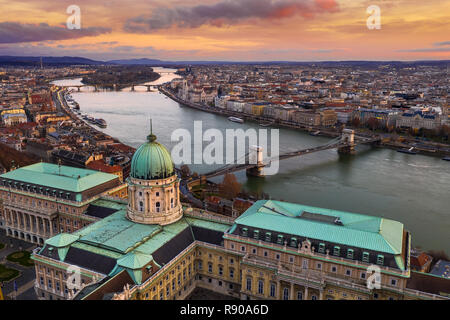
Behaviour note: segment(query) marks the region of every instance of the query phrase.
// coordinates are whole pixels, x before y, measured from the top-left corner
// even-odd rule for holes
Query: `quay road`
[[[255,116],[233,111],[208,106],[196,103],[185,101],[177,96],[169,89],[167,85],[162,85],[158,87],[159,91],[171,99],[185,106],[206,112],[229,117],[230,116],[242,118],[247,121],[251,121],[259,123],[267,123],[271,126],[276,126],[311,132],[315,132],[320,131],[319,135],[334,138],[340,136],[341,134],[338,129],[300,125],[293,122],[280,120],[275,121],[271,118],[261,117]],[[450,155],[450,144],[437,143],[428,141],[422,141],[412,138],[405,138],[404,142],[399,142],[387,141],[393,136],[388,133],[381,134],[382,139],[378,147],[384,147],[394,149],[396,150],[414,147],[416,152],[427,155],[435,155],[446,156]],[[355,135],[368,138],[374,138],[379,135],[361,130],[355,129]]]

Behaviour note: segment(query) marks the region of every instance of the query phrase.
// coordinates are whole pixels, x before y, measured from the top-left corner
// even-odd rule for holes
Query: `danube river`
[[[412,232],[413,245],[427,249],[444,250],[450,254],[450,162],[443,161],[438,157],[402,154],[392,150],[358,146],[356,156],[339,157],[335,149],[281,161],[278,175],[261,178],[247,178],[244,171],[235,174],[246,190],[265,192],[276,199],[316,206],[391,218],[404,223],[405,227]],[[193,132],[194,121],[202,121],[203,129],[215,128],[224,132],[226,128],[261,129],[256,123],[237,124],[229,121],[224,117],[195,110],[187,107],[183,107],[158,92],[146,92],[146,87],[136,87],[133,93],[128,89],[118,92],[106,91],[94,92],[89,88],[83,88],[81,92],[75,92],[71,95],[79,104],[82,112],[98,118],[104,118],[108,125],[103,131],[129,145],[137,147],[144,142],[149,131],[149,118],[153,118],[153,131],[157,136],[159,141],[171,150],[177,143],[171,140],[172,131],[183,128]],[[326,143],[328,138],[316,137],[290,129],[280,129],[280,152],[297,150]],[[199,172],[207,172],[219,166],[201,165],[192,165],[192,170]],[[154,83],[157,84],[174,79],[174,74],[165,74]],[[79,84],[81,79],[55,81],[58,85]],[[155,68],[156,71],[169,69]]]

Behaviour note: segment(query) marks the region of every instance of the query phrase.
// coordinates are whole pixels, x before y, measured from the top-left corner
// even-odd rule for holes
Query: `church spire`
[[[155,141],[156,141],[157,137],[152,133],[152,120],[150,117],[150,135],[147,136],[147,140],[151,143]]]

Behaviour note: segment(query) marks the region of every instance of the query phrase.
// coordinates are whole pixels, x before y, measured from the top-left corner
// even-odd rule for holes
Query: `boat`
[[[448,157],[444,157],[442,160],[446,161],[450,161],[450,156],[446,156]]]
[[[240,123],[244,123],[244,120],[240,118],[234,117],[228,117],[228,120],[234,122]]]
[[[106,128],[107,127],[106,122],[105,120],[100,118],[101,119],[95,119],[95,124],[102,128]]]
[[[267,127],[272,125],[275,123],[273,122],[260,122],[259,125],[263,127]]]
[[[397,150],[398,152],[414,155],[418,153],[412,150],[414,150],[414,147],[409,148],[411,149],[403,149]]]
[[[320,131],[318,131],[310,133],[311,136],[318,136],[320,133]]]

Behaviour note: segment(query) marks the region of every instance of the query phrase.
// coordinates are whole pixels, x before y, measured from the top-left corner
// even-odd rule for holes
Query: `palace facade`
[[[45,240],[61,232],[71,233],[105,216],[97,209],[96,201],[103,195],[117,196],[126,195],[126,191],[117,176],[96,171],[64,166],[41,162],[5,173],[0,176],[0,197],[3,207],[0,211],[0,227],[6,230],[8,236],[43,245]]]

